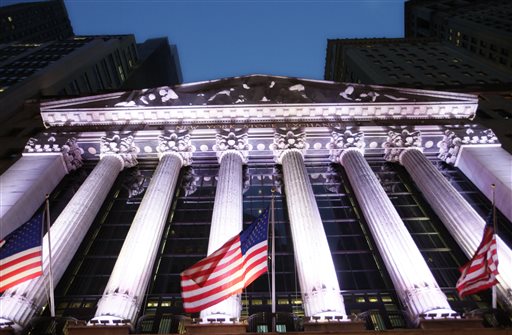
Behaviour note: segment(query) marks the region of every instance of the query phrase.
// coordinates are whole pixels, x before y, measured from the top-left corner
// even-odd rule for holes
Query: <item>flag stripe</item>
[[[41,263],[42,258],[41,257],[41,253],[35,253],[29,258],[22,260],[14,265],[9,267],[4,270],[2,266],[2,268],[0,268],[0,277],[4,280],[8,277],[16,274],[20,272],[25,268],[28,266],[30,266],[35,263]]]
[[[456,287],[460,297],[476,293],[482,290],[488,289],[498,283],[496,277],[498,274],[498,263],[497,246],[493,227],[490,220],[488,220],[484,230],[483,238],[472,259],[461,268],[461,276],[457,282]]]
[[[42,239],[41,241],[43,217],[44,212],[38,212],[32,218],[10,234],[4,238],[0,244],[0,293],[23,282],[42,275]]]
[[[268,247],[267,243],[268,221],[268,209],[257,218],[247,229],[230,239],[216,251],[209,256],[201,260],[181,273],[181,282],[184,311],[191,313],[200,311],[216,304],[235,294],[239,294],[242,290],[259,276],[267,271],[267,259]]]
[[[16,282],[21,279],[25,277],[24,276],[28,274],[29,275],[36,272],[41,271],[41,269],[42,263],[40,258],[39,260],[37,260],[33,263],[27,265],[22,268],[19,269],[19,271],[16,271],[7,276],[2,277],[2,285],[9,285],[14,282]]]

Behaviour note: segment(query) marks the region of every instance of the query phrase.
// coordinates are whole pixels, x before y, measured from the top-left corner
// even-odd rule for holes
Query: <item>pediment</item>
[[[377,109],[373,115],[378,118],[389,114],[389,107],[394,106],[391,111],[391,115],[415,116],[421,118],[435,117],[439,118],[462,117],[468,118],[476,112],[477,97],[467,94],[345,83],[262,75],[241,76],[210,81],[113,93],[101,95],[54,101],[42,103],[41,107],[43,118],[49,125],[66,121],[70,124],[98,121],[91,116],[83,117],[89,112],[104,113],[103,122],[114,122],[116,118],[131,122],[132,111],[138,111],[138,123],[154,122],[155,118],[162,121],[175,119],[198,118],[202,116],[218,118],[219,112],[230,117],[255,116],[237,112],[241,110],[260,109],[289,110],[281,117],[294,117],[294,110],[301,109],[331,108],[332,113],[325,112],[323,116],[345,116],[366,118],[372,117],[370,109]],[[45,112],[56,115],[60,112],[64,119],[58,122],[55,117],[45,118]],[[62,113],[80,112],[83,116],[70,118]],[[444,106],[461,105],[453,114],[452,108],[444,108]],[[430,115],[428,109],[420,106],[431,106]],[[152,117],[146,112],[150,110],[154,112]],[[276,115],[267,114],[271,116],[280,117],[279,111]],[[141,111],[147,115],[140,116]],[[433,110],[438,107],[438,113]]]

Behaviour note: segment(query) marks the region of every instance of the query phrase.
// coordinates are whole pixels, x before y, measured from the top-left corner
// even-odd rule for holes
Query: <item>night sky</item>
[[[225,0],[198,1],[189,0],[122,0],[65,0],[75,34],[93,35],[98,34],[134,34],[138,43],[148,38],[167,36],[171,44],[176,44],[180,58],[184,82],[189,82],[259,73],[316,79],[323,79],[327,38],[340,38],[403,37],[403,0],[379,0],[375,1],[357,0],[350,1],[338,0]]]

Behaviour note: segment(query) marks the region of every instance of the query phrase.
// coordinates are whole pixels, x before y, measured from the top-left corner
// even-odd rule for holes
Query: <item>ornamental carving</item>
[[[469,129],[453,130],[446,130],[440,145],[440,148],[438,157],[445,162],[453,165],[456,161],[462,145],[492,144],[498,143],[498,140],[494,133],[491,129],[479,130]]]
[[[185,196],[189,196],[196,192],[198,187],[197,185],[199,180],[200,180],[200,177],[196,175],[194,169],[189,165],[183,169],[183,172],[181,180],[181,184],[180,186],[181,190]]]
[[[130,175],[126,178],[122,185],[122,186],[128,193],[128,198],[126,203],[128,204],[140,202],[140,199],[136,200],[132,199],[141,195],[144,193],[147,187],[146,182],[146,177],[142,174],[138,168],[136,168],[132,171],[130,171]]]
[[[30,138],[25,146],[25,153],[61,153],[68,172],[75,170],[83,165],[82,152],[81,148],[78,146],[76,138],[72,137],[68,139],[53,133],[50,134],[44,133],[37,138]]]
[[[64,161],[69,172],[70,171],[75,170],[79,168],[83,165],[82,151],[78,145],[76,138],[69,138],[66,142],[62,147],[61,152],[62,152]]]
[[[115,107],[180,106],[235,105],[311,103],[342,103],[346,102],[357,103],[390,102],[409,101],[413,99],[418,100],[418,93],[404,92],[404,90],[357,84],[349,84],[329,82],[314,82],[292,78],[256,75],[241,77],[229,78],[211,82],[194,83],[170,87],[168,86],[127,92],[121,97],[121,101],[115,103]],[[422,96],[422,99],[431,100],[430,96]]]
[[[343,150],[348,149],[357,149],[363,153],[365,145],[364,138],[364,133],[360,131],[352,131],[348,129],[334,128],[331,134],[332,136],[329,144],[330,154],[330,160],[334,162],[339,162],[339,156]]]
[[[274,152],[274,157],[277,163],[281,165],[281,159],[283,154],[288,150],[293,150],[301,152],[303,155],[307,148],[306,135],[304,128],[299,127],[297,128],[277,128],[274,135],[274,139],[273,143],[271,147]]]
[[[389,131],[388,136],[386,140],[383,145],[384,149],[384,157],[387,161],[394,162],[399,162],[399,158],[401,153],[406,149],[411,148],[417,148],[421,147],[421,139],[419,131],[410,131],[405,129],[401,132]]]
[[[282,167],[281,165],[274,165],[273,172],[273,182],[275,191],[281,194],[283,193],[284,185],[284,178],[283,174]]]
[[[137,164],[137,148],[135,147],[134,140],[133,136],[131,135],[121,137],[120,135],[116,134],[111,137],[103,136],[100,140],[100,159],[108,155],[114,155],[119,158],[120,158],[123,164],[123,168],[131,168]]]
[[[190,165],[192,160],[192,153],[195,151],[195,147],[191,143],[190,136],[187,131],[182,132],[178,133],[173,131],[168,133],[167,135],[159,135],[158,140],[158,144],[156,149],[160,156],[170,153],[176,153],[180,155],[183,160],[183,164],[186,166]]]
[[[242,129],[237,129],[231,128],[230,130],[226,129],[220,130],[216,135],[216,143],[213,147],[213,150],[217,152],[217,156],[220,161],[224,153],[230,151],[235,151],[242,155],[241,156],[245,164],[247,161],[248,151],[252,149],[248,141],[248,136],[246,128]]]
[[[338,168],[339,164],[329,164],[327,170],[325,174],[325,181],[324,186],[327,191],[336,194],[340,194],[342,189],[341,182],[342,184],[342,180],[339,174]]]

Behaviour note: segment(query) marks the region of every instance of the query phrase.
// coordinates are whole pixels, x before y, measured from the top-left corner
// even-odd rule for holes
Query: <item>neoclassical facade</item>
[[[45,102],[41,104],[41,115],[47,130],[30,139],[21,158],[1,176],[2,190],[1,219],[2,237],[20,226],[40,207],[47,193],[52,194],[52,218],[51,237],[57,314],[107,324],[129,323],[143,333],[160,329],[167,314],[183,314],[180,300],[179,273],[223,244],[266,208],[275,193],[277,310],[322,320],[349,320],[349,315],[376,311],[385,328],[400,328],[416,325],[422,316],[448,317],[489,304],[488,291],[477,298],[459,299],[454,292],[458,268],[474,253],[480,241],[492,194],[490,184],[496,184],[496,205],[500,212],[500,227],[509,225],[512,218],[512,157],[502,148],[491,130],[472,123],[479,100],[474,95],[256,75],[198,83]],[[23,329],[46,306],[45,276],[8,290],[0,297],[0,320]],[[270,309],[269,279],[264,275],[242,293],[207,309],[194,317],[235,320]],[[512,311],[512,252],[509,245],[511,230],[500,230],[498,253],[500,259],[498,294],[501,309]]]

